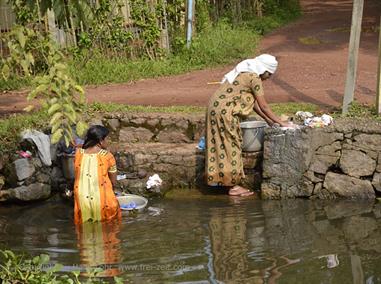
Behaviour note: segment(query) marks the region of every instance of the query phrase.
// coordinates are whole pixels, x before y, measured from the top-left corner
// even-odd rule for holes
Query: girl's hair
[[[86,135],[84,143],[82,147],[84,149],[85,149],[96,146],[98,144],[108,136],[109,132],[110,131],[106,128],[100,125],[94,125],[89,128]]]

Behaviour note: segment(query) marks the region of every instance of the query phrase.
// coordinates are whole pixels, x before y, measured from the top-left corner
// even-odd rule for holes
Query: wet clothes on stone
[[[254,73],[240,73],[236,78],[232,84],[225,82],[219,88],[212,96],[209,102],[206,118],[207,131],[206,138],[206,175],[208,185],[215,186],[233,186],[239,183],[245,177],[243,169],[242,152],[241,146],[242,142],[242,135],[240,127],[241,120],[253,111],[254,104],[257,96],[264,96],[262,82],[259,76]]]
[[[117,172],[115,159],[112,154],[105,150],[101,150],[99,153],[93,154],[86,154],[83,149],[77,149],[75,157],[75,164],[74,205],[75,223],[82,223],[88,221],[101,221],[108,220],[121,216],[119,204],[114,193],[112,184],[108,174]]]

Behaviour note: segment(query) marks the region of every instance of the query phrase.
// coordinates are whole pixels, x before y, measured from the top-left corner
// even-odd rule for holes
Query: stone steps
[[[145,187],[148,177],[156,173],[163,179],[163,184],[161,188],[164,192],[173,188],[189,188],[205,186],[204,179],[204,151],[198,150],[195,143],[121,143],[117,144],[113,144],[110,148],[116,159],[119,171],[128,173],[136,178],[128,178],[121,181],[122,185],[132,192],[140,194],[144,194],[146,191]],[[250,187],[254,188],[258,188],[260,181],[260,167],[262,156],[262,152],[256,152],[252,153],[243,153],[245,172],[247,173]]]

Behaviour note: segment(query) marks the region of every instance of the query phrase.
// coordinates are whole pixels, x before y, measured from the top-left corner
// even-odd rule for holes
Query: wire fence
[[[83,30],[83,26],[80,24],[69,29],[64,29],[58,26],[57,24],[55,15],[53,11],[48,11],[45,16],[41,19],[45,31],[50,33],[52,37],[58,44],[61,48],[65,48],[78,45],[77,44],[78,37]],[[112,13],[117,13],[118,15],[123,17],[123,29],[131,34],[133,38],[131,45],[126,48],[125,55],[131,57],[139,56],[142,51],[141,40],[141,31],[135,26],[131,16],[131,10],[129,0],[122,0],[117,3],[122,3],[122,5],[112,8],[114,9]],[[0,0],[0,39],[4,36],[4,34],[10,31],[16,22],[16,20],[11,8],[6,2]],[[165,49],[169,49],[169,44],[167,26],[162,24],[160,27],[161,36],[159,45]],[[98,48],[102,50],[107,54],[109,51],[104,42],[102,42],[102,38],[96,38],[93,43]],[[3,57],[8,54],[6,43],[1,40],[0,41],[0,56]],[[96,5],[96,1],[92,4]]]
[[[0,38],[5,33],[9,31],[15,22],[15,17],[10,7],[6,4],[0,1]],[[3,56],[6,51],[7,50],[4,42],[0,40],[0,55]]]

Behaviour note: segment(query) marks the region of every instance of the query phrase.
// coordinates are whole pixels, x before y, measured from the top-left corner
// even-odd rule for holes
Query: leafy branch
[[[72,125],[76,125],[76,131],[79,135],[83,135],[87,128],[86,124],[82,119],[81,115],[85,105],[85,97],[83,88],[75,82],[71,76],[63,54],[58,48],[49,38],[42,36],[39,32],[20,26],[15,26],[6,38],[10,53],[9,57],[2,60],[1,65],[1,74],[6,81],[11,76],[23,76],[28,77],[36,73],[36,61],[42,62],[45,67],[43,71],[33,79],[33,88],[27,98],[30,100],[38,98],[44,99],[44,104],[50,117],[50,122],[52,137],[52,143],[56,143],[63,137],[67,146],[73,141],[73,132]],[[37,49],[37,52],[31,52],[28,46],[32,46]],[[30,112],[34,107],[31,106],[25,109]]]

